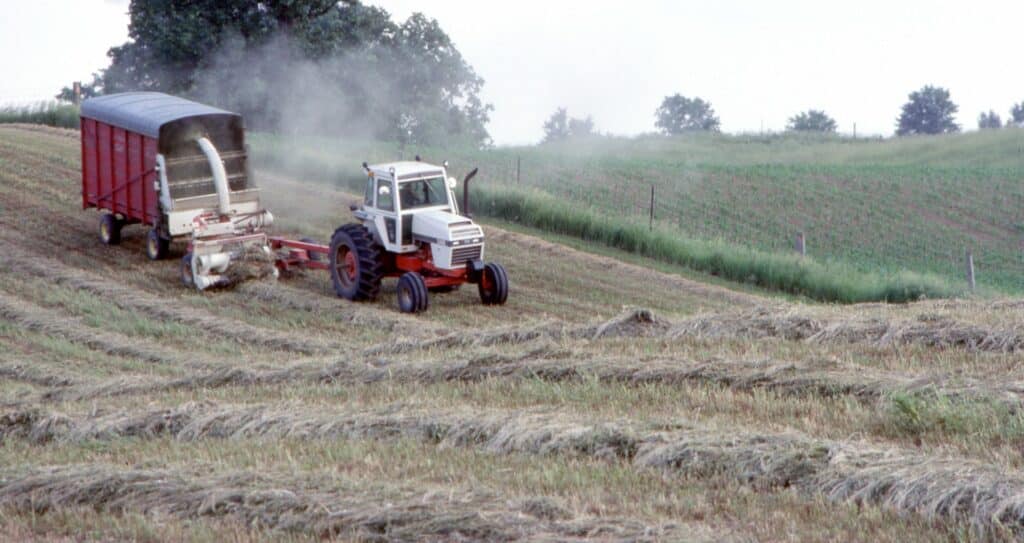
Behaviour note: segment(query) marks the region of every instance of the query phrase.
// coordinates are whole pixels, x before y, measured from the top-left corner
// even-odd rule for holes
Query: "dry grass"
[[[747,313],[715,315],[698,318],[682,323],[671,332],[671,337],[692,336],[708,338],[733,338],[737,337],[753,339],[773,338],[814,343],[856,343],[880,346],[907,344],[918,344],[933,348],[960,348],[972,351],[1016,353],[1024,346],[1024,338],[1013,328],[990,328],[958,322],[947,316],[922,314],[915,320],[884,318],[841,317],[817,318],[789,310],[762,310]]]
[[[198,294],[179,287],[175,262],[146,262],[141,228],[127,228],[121,247],[105,247],[95,242],[95,215],[79,210],[77,139],[64,133],[0,127],[0,408],[0,521],[11,534],[47,539],[75,538],[80,528],[97,540],[340,538],[377,540],[638,539],[919,541],[1020,538],[1024,425],[1018,300],[834,307],[791,304],[712,286],[487,226],[488,256],[504,262],[513,281],[509,306],[482,307],[473,288],[431,298],[431,312],[413,317],[396,312],[392,281],[376,303],[354,304],[335,298],[324,273],[300,273],[279,282],[246,282],[230,290]],[[327,239],[351,195],[293,180],[260,175],[284,233]]]
[[[3,439],[27,439],[37,442],[75,442],[169,435],[177,440],[232,439],[413,439],[446,447],[471,447],[494,454],[519,454],[584,456],[611,462],[626,461],[638,468],[655,469],[678,476],[702,478],[725,476],[760,489],[797,488],[803,492],[830,500],[877,506],[920,515],[929,520],[956,520],[968,523],[977,537],[1017,534],[1024,526],[1024,480],[1019,473],[996,470],[965,458],[935,458],[893,448],[881,449],[857,442],[831,442],[794,434],[722,433],[693,428],[652,431],[629,421],[602,423],[566,420],[565,415],[495,413],[488,415],[457,413],[347,413],[315,414],[287,408],[276,409],[192,404],[176,409],[133,415],[121,414],[76,421],[63,416],[26,413],[6,417],[1,426]],[[19,482],[0,485],[0,496],[25,494]]]

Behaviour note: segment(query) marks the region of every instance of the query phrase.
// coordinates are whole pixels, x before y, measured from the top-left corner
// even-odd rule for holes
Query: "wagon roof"
[[[158,139],[161,127],[167,123],[186,118],[209,115],[217,115],[240,116],[237,114],[160,92],[127,92],[100,96],[83,101],[81,108],[82,116]]]

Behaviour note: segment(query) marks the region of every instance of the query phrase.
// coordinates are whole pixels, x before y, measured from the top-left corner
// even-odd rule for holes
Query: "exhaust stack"
[[[469,205],[469,194],[468,196],[469,183],[478,172],[478,168],[475,168],[467,174],[463,183],[463,198],[462,207],[463,215],[468,218],[472,218]]]

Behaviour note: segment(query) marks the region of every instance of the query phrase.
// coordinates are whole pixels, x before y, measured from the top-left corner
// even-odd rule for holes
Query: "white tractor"
[[[464,283],[477,283],[481,301],[488,305],[505,304],[508,294],[508,276],[499,263],[484,263],[484,232],[470,217],[467,209],[460,211],[455,195],[456,179],[447,175],[447,161],[440,167],[420,161],[416,160],[363,166],[367,174],[364,202],[350,207],[358,221],[343,225],[334,232],[328,251],[329,269],[335,291],[339,296],[352,300],[371,300],[377,298],[383,277],[398,277],[397,297],[400,311],[412,313],[424,311],[429,305],[428,291],[445,292],[454,290]],[[468,190],[464,190],[463,208],[468,207]],[[474,170],[465,179],[466,186],[475,174]]]

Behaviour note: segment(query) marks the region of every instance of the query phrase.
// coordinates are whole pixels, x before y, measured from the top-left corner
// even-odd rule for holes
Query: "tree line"
[[[961,128],[954,120],[959,108],[952,100],[948,89],[928,85],[910,93],[897,120],[896,131],[897,136],[918,135],[930,135],[959,132]],[[698,97],[691,98],[678,94],[665,97],[655,112],[655,126],[663,135],[675,135],[694,132],[720,132],[720,120],[710,102]],[[566,108],[559,108],[544,124],[544,143],[591,135],[595,133],[594,122],[590,116],[579,119],[568,117]],[[788,119],[786,130],[793,132],[835,133],[838,126],[836,120],[821,110],[809,109],[794,115]],[[1024,101],[1012,105],[1006,125],[995,111],[982,112],[978,118],[978,129],[996,129],[1006,126],[1024,126]]]
[[[436,20],[417,13],[399,25],[385,10],[353,0],[132,0],[129,5],[129,41],[108,50],[109,65],[94,75],[93,81],[80,89],[83,97],[126,91],[157,91],[183,95],[243,114],[251,127],[271,130],[290,125],[313,132],[421,143],[437,143],[455,138],[486,146],[491,140],[486,128],[492,106],[479,97],[484,81],[465,60]],[[70,101],[74,90],[65,87],[56,98]]]
[[[80,89],[83,97],[123,91],[159,91],[187,96],[243,114],[252,128],[283,131],[298,130],[326,135],[368,137],[414,144],[445,144],[456,140],[484,147],[492,142],[486,126],[493,108],[479,97],[484,82],[462,56],[437,21],[417,13],[399,25],[385,10],[353,0],[130,0],[129,41],[108,50],[109,64]],[[910,94],[897,122],[896,135],[935,134],[960,131],[954,117],[958,109],[946,89],[929,85]],[[720,120],[709,100],[676,94],[665,97],[655,112],[655,127],[665,135],[720,131]],[[544,142],[583,137],[596,132],[592,117],[570,117],[566,108],[559,108],[544,123]],[[789,118],[786,130],[834,133],[837,121],[822,110],[808,109]],[[979,114],[979,129],[1003,127],[1003,119],[992,110]],[[1012,106],[1007,124],[1024,125],[1024,101]],[[71,101],[74,90],[64,87],[56,98]]]

